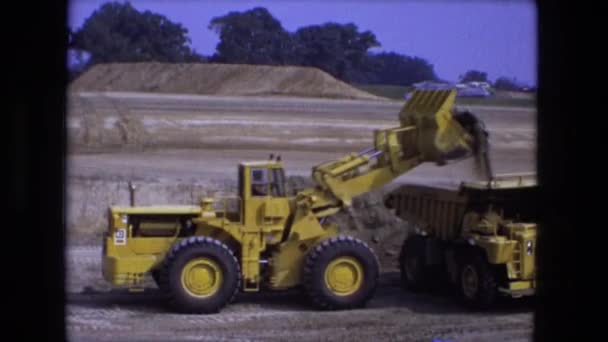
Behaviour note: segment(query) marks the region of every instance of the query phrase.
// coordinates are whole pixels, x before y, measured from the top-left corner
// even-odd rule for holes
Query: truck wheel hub
[[[183,288],[191,295],[197,297],[208,297],[216,293],[220,287],[222,280],[222,275],[220,267],[213,261],[206,258],[198,258],[188,262],[184,267],[182,271],[181,280]]]
[[[363,279],[363,267],[357,260],[351,257],[340,257],[330,263],[327,267],[325,273],[325,278],[326,286],[336,295],[341,296],[345,296],[353,294],[361,287]]]

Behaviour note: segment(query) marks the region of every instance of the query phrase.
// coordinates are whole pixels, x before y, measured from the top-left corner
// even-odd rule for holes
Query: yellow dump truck
[[[431,162],[443,165],[447,162],[471,157],[484,134],[471,113],[455,111],[453,107],[455,95],[453,91],[417,91],[405,104],[399,114],[400,126],[374,131],[372,147],[313,167],[311,176],[316,185],[291,196],[287,195],[283,162],[272,157],[267,160],[241,162],[238,168],[238,193],[231,197],[202,199],[199,205],[192,206],[110,207],[108,213],[108,227],[103,243],[103,259],[102,266],[104,278],[116,286],[140,287],[146,275],[151,274],[160,288],[168,294],[170,304],[177,311],[204,313],[216,312],[232,301],[238,291],[281,290],[300,286],[316,307],[324,309],[347,309],[363,306],[373,295],[377,283],[379,268],[375,253],[366,243],[358,239],[340,234],[337,226],[326,222],[327,217],[350,206],[354,197],[380,187],[423,163]]]
[[[517,297],[533,295],[536,287],[535,277],[536,273],[535,263],[538,210],[538,188],[535,174],[531,173],[494,176],[490,181],[466,182],[456,189],[418,185],[404,185],[389,193],[385,200],[386,206],[395,210],[396,214],[407,222],[411,230],[404,241],[400,256],[400,267],[402,283],[408,290],[419,291],[430,289],[445,280],[457,287],[466,304],[481,309],[490,307],[499,295]]]

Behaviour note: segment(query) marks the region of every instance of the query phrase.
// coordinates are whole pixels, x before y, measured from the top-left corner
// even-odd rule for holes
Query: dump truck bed
[[[490,181],[463,182],[460,189],[474,189],[487,190],[510,189],[517,189],[537,186],[537,178],[535,173],[518,173],[514,174],[502,174],[494,176]]]
[[[404,185],[390,193],[386,205],[396,210],[396,215],[418,228],[442,240],[451,240],[457,238],[460,234],[461,226],[464,214],[472,210],[481,212],[486,210],[491,203],[496,208],[504,211],[505,216],[533,222],[537,219],[536,201],[537,187],[536,176],[532,173],[498,175],[490,181],[464,182],[456,189],[419,185]]]

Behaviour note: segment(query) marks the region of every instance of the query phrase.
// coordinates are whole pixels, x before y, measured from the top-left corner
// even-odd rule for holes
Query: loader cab
[[[244,217],[243,223],[246,227],[267,230],[282,229],[289,213],[289,207],[286,186],[286,179],[282,163],[271,160],[266,161],[248,162],[239,164],[239,192],[243,201]]]
[[[284,170],[281,162],[249,162],[239,164],[239,192],[242,198],[246,199],[254,197],[286,197],[286,186]]]

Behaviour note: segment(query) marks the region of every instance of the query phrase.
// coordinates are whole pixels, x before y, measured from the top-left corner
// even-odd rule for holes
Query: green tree
[[[495,81],[494,86],[497,90],[516,91],[520,90],[521,87],[518,84],[516,80],[511,78],[506,77],[502,76],[504,77],[500,77]]]
[[[424,59],[417,57],[412,57],[392,52],[385,52],[369,56],[369,64],[373,68],[371,72],[359,72],[356,77],[353,77],[353,81],[360,83],[366,83],[379,84],[408,86],[414,83],[424,81],[435,81],[438,79],[434,70],[434,66]]]
[[[422,58],[401,55],[394,53],[371,54],[369,50],[381,46],[374,33],[370,31],[361,32],[354,23],[340,24],[331,22],[320,25],[303,26],[293,33],[286,31],[278,20],[266,9],[261,6],[242,12],[232,12],[212,19],[208,27],[218,33],[220,40],[215,53],[210,60],[214,62],[277,65],[298,65],[315,67],[325,71],[337,78],[350,82],[407,85],[420,81],[437,79],[432,65]]]
[[[315,25],[303,27],[297,30],[294,35],[296,62],[302,65],[317,67],[341,79],[348,79],[350,74],[357,70],[361,72],[370,71],[370,62],[368,54],[368,49],[381,46],[374,34],[369,31],[360,32],[355,24],[326,23],[322,25]]]
[[[88,65],[110,62],[132,62],[147,61],[170,62],[183,62],[202,61],[202,57],[195,53],[190,46],[190,40],[187,35],[189,31],[180,24],[174,23],[164,16],[147,11],[143,12],[138,11],[129,3],[110,2],[103,5],[92,14],[85,22],[81,28],[71,34],[70,48],[86,51],[91,55]]]
[[[211,61],[225,63],[262,64],[272,65],[293,64],[293,42],[288,32],[284,30],[280,22],[271,15],[267,9],[259,7],[243,12],[231,12],[223,16],[213,18],[208,27],[218,33],[220,40],[216,49],[216,54],[212,56]]]
[[[461,83],[474,82],[489,82],[487,77],[487,73],[476,70],[468,70],[464,75],[460,77],[460,81]]]

